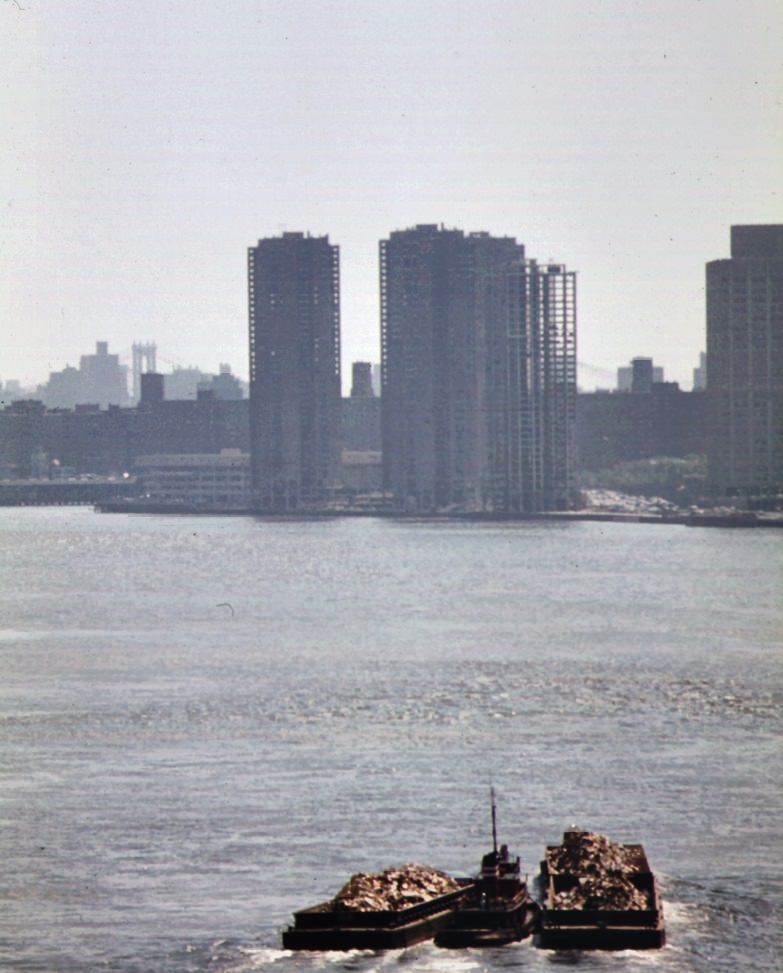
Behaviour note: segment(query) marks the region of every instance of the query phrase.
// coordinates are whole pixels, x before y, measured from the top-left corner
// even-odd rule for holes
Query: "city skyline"
[[[288,4],[269,2],[205,5],[75,1],[51,5],[0,3],[4,116],[7,152],[2,158],[6,209],[0,315],[7,336],[0,376],[35,385],[102,339],[123,354],[136,341],[155,340],[169,362],[204,367],[222,359],[246,377],[245,241],[296,229],[329,236],[342,248],[343,369],[353,360],[379,361],[377,242],[395,229],[427,222],[522,239],[543,261],[555,256],[580,273],[580,351],[582,388],[608,385],[617,367],[638,355],[653,357],[685,388],[705,346],[704,262],[719,255],[727,225],[783,221],[780,187],[781,69],[774,3],[658,3],[654,9],[622,2],[533,5],[492,0],[480,6],[471,2]]]

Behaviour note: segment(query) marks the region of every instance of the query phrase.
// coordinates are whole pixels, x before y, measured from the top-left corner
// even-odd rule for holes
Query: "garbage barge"
[[[541,866],[540,880],[543,902],[536,945],[545,949],[603,949],[607,950],[660,948],[666,943],[663,911],[657,884],[641,844],[614,844],[604,836],[592,832],[573,830],[564,833],[562,844],[547,847]]]
[[[434,937],[448,922],[455,908],[471,889],[474,883],[468,880],[457,880],[435,869],[413,864],[398,869],[391,868],[379,873],[359,873],[353,876],[333,899],[294,913],[294,925],[283,931],[282,942],[284,948],[292,950],[336,950],[367,949],[378,950],[403,948]]]

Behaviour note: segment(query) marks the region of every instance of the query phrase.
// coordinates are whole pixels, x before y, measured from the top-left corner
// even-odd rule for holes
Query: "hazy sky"
[[[1,376],[36,383],[107,339],[111,349],[127,355],[134,340],[157,341],[160,367],[192,364],[214,371],[221,360],[247,375],[246,247],[284,229],[326,234],[341,247],[343,363],[379,357],[377,242],[391,231],[424,222],[518,237],[532,257],[562,262],[578,272],[579,354],[581,385],[609,384],[609,373],[635,355],[650,355],[687,388],[704,341],[704,262],[728,254],[730,223],[783,222],[783,8],[778,0],[546,0],[0,0],[2,100]]]

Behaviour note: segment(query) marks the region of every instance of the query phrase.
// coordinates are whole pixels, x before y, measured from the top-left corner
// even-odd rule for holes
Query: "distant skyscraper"
[[[100,340],[96,345],[96,352],[92,355],[81,355],[79,369],[68,366],[61,371],[50,373],[48,384],[39,388],[40,397],[48,407],[72,408],[78,404],[93,404],[105,408],[110,405],[127,406],[129,402],[127,366],[120,365],[118,355],[108,353],[108,343]]]
[[[254,503],[259,509],[280,510],[296,509],[320,501],[339,480],[341,395],[340,368],[339,246],[329,244],[329,237],[313,237],[299,233],[285,233],[280,237],[261,240],[248,250],[251,456]]]
[[[205,385],[204,387],[211,389],[217,399],[237,401],[243,398],[243,390],[241,381],[232,374],[231,368],[228,363],[220,363],[219,368],[219,373],[212,376],[210,383]]]
[[[708,468],[711,485],[719,493],[774,493],[783,487],[783,225],[740,225],[731,227],[731,259],[714,260],[706,265],[707,303],[707,362],[709,413]]]
[[[693,384],[692,382],[693,391],[702,391],[706,389],[707,383],[706,352],[701,352],[698,366],[693,369]]]
[[[139,383],[140,397],[140,405],[146,405],[163,402],[165,398],[164,387],[164,376],[156,372],[146,372],[141,374]]]
[[[354,362],[352,365],[352,385],[350,393],[352,398],[373,398],[375,395],[372,382],[372,367],[371,363],[365,362]]]
[[[652,358],[634,358],[629,366],[622,366],[617,369],[617,391],[651,392],[653,383],[662,383],[664,379],[664,367],[654,366]]]
[[[174,366],[171,372],[164,375],[165,398],[170,401],[196,400],[199,387],[203,382],[210,380],[210,375],[199,368],[192,366]]]
[[[372,383],[374,392],[376,396],[380,396],[382,394],[381,381],[381,371],[382,371],[380,362],[372,364]]]
[[[367,362],[353,362],[352,367],[352,384],[349,397],[344,399],[342,405],[342,446],[344,450],[363,452],[367,451],[380,452],[381,446],[380,426],[381,400],[376,396],[372,381],[372,364]]]
[[[453,507],[500,512],[522,512],[568,506],[573,490],[575,383],[575,275],[559,265],[542,266],[525,259],[524,247],[513,239],[420,225],[381,242],[382,420],[385,484],[403,507],[425,511]]]
[[[86,394],[85,401],[97,403],[102,406],[113,405],[125,406],[129,405],[127,366],[119,365],[119,355],[108,353],[108,342],[98,341],[96,345],[96,353],[92,355],[83,355],[80,359],[80,370]]]
[[[132,346],[132,366],[131,370],[132,386],[131,397],[134,405],[141,400],[141,376],[145,373],[157,373],[156,355],[157,347],[155,343],[134,342]]]

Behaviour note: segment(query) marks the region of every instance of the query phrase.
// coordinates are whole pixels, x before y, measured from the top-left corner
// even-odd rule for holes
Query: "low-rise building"
[[[360,451],[343,449],[342,454],[342,481],[344,489],[349,492],[358,493],[364,493],[381,490],[383,483],[383,467],[382,454],[380,450],[368,450]]]
[[[707,429],[707,400],[704,392],[683,392],[673,383],[652,383],[649,393],[623,392],[604,392],[580,393],[577,397],[577,449],[580,469],[587,470],[607,469],[618,463],[661,456],[678,457],[706,453]]]
[[[223,449],[219,453],[139,456],[135,464],[136,473],[142,482],[141,494],[144,498],[165,503],[184,504],[226,510],[241,510],[250,508],[251,487],[249,454],[237,449]]]

